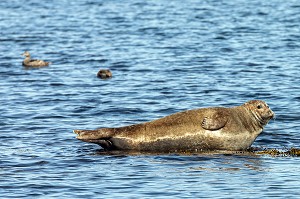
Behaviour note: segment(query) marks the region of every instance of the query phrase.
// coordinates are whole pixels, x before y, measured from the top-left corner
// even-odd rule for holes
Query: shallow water
[[[245,1],[238,0],[228,1],[146,1],[136,0],[112,1],[81,0],[71,1],[20,1],[0,1],[0,105],[1,142],[0,149],[0,195],[4,198],[52,198],[56,197],[73,198],[172,198],[176,197],[211,198],[252,198],[273,197],[296,198],[300,195],[299,180],[300,159],[296,157],[281,157],[268,155],[207,153],[201,154],[147,154],[103,153],[98,146],[77,141],[71,130],[76,129],[122,126],[152,120],[178,111],[209,106],[235,106],[251,99],[264,99],[276,114],[276,119],[270,122],[254,143],[254,147],[285,150],[294,147],[299,148],[300,64],[300,2],[295,0]],[[21,55],[25,50],[31,51],[32,57],[53,62],[52,66],[36,69],[25,69],[21,64],[23,59]],[[95,76],[100,68],[111,68],[114,78],[107,80],[100,80]]]

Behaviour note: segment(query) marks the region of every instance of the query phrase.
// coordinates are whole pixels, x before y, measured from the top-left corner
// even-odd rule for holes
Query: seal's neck
[[[250,110],[249,111],[253,116],[257,122],[258,125],[262,128],[266,125],[265,121],[258,115],[254,112]]]
[[[263,122],[262,118],[259,117],[259,116],[249,109],[243,106],[237,107],[245,110],[241,112],[246,114],[242,117],[244,117],[247,124],[245,124],[246,126],[251,128],[252,131],[257,132],[261,132],[263,128],[266,125]]]

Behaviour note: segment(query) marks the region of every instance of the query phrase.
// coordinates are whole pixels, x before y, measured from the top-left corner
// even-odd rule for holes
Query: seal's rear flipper
[[[111,141],[109,140],[91,140],[93,139],[89,140],[85,139],[80,139],[81,141],[86,142],[97,144],[101,146],[102,148],[107,149],[113,149],[114,147]]]
[[[112,143],[109,139],[112,137],[112,133],[111,133],[106,129],[98,129],[96,130],[73,130],[74,133],[78,135],[77,136],[76,138],[82,141],[87,142],[94,143],[100,145],[102,148],[107,149],[111,149],[113,148],[113,144]]]
[[[89,130],[73,130],[74,133],[77,134],[77,139],[83,140],[88,139],[86,140],[93,139],[91,140],[98,139],[107,139],[112,137],[113,135],[112,131],[108,128],[101,128],[103,129]]]

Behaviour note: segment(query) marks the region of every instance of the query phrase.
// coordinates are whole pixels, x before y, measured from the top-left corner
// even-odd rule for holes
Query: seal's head
[[[264,101],[260,100],[252,100],[245,103],[243,106],[250,111],[250,112],[262,126],[265,126],[273,117],[274,119],[275,114],[274,113]]]
[[[26,51],[22,54],[21,55],[26,57],[30,57],[30,53],[27,51]]]
[[[97,77],[101,78],[102,79],[107,79],[112,77],[112,74],[110,70],[108,69],[103,69],[99,70],[99,72],[97,73]]]

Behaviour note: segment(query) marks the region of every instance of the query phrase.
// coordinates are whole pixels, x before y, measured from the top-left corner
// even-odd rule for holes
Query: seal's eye
[[[260,105],[258,105],[257,108],[260,109],[263,107]]]

